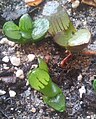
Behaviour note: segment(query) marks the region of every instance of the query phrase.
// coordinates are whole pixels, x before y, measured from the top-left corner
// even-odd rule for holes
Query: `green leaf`
[[[21,32],[20,34],[19,27],[15,24],[13,23],[15,22],[10,21],[6,22],[3,26],[3,31],[5,35],[9,38],[11,38],[9,39],[15,42],[18,42],[19,41],[21,37]]]
[[[63,9],[65,8],[61,6],[58,1],[52,1],[50,2],[44,6],[43,12],[42,13],[44,16],[45,17],[48,19],[50,23],[50,27],[48,31],[52,36],[56,35],[57,33],[63,30],[67,30],[69,26],[70,20],[68,15],[65,9]]]
[[[33,25],[31,17],[27,14],[25,14],[20,18],[19,23],[19,27],[21,31],[27,32],[30,31],[28,32],[32,31]]]
[[[59,32],[67,30],[69,26],[70,22],[69,16],[68,15],[66,11],[62,10],[63,11],[57,12],[57,13],[52,15],[49,19],[50,23],[50,27],[48,31],[52,36],[54,36]]]
[[[32,87],[33,88],[39,91],[44,95],[43,98],[44,102],[48,104],[50,106],[57,110],[57,111],[62,112],[65,110],[65,98],[60,88],[54,83],[52,81],[48,73],[48,68],[46,64],[43,59],[40,58],[38,59],[39,63],[39,68],[34,69],[30,74],[29,72],[28,79],[29,83]]]
[[[31,39],[32,38],[31,33],[32,32],[26,32],[22,31],[20,32],[22,36],[22,37],[26,39],[26,41],[26,42],[30,40],[27,40],[27,39]]]
[[[45,88],[46,85],[48,85],[48,83],[50,79],[50,78],[49,74],[45,71],[38,68],[34,70],[29,74],[28,78],[29,82],[29,83],[32,87],[33,88],[40,91],[40,90]]]
[[[43,18],[38,18],[40,19],[35,20],[34,24],[34,28],[32,32],[33,43],[34,42],[41,40],[46,34],[49,28],[49,21],[47,19]]]
[[[95,92],[96,90],[96,78],[93,82],[93,88]]]
[[[42,58],[38,58],[39,68],[46,71],[47,73],[48,71],[48,67],[44,60]]]
[[[61,92],[59,95],[58,93],[55,97],[51,98],[44,96],[43,99],[45,103],[52,107],[56,110],[60,112],[64,112],[66,109],[65,97],[64,96]]]
[[[77,46],[85,44],[88,44],[90,40],[91,36],[90,32],[86,29],[81,29],[79,30],[74,34],[72,38],[68,40],[68,45],[71,46]]]
[[[41,93],[42,93],[46,96],[51,98],[62,92],[60,88],[54,83],[53,83],[51,79],[50,79],[48,83],[49,84],[45,86],[43,90],[41,88]]]
[[[71,37],[72,39],[72,37],[76,31],[76,30],[72,23],[70,22],[68,29],[66,31],[62,31],[57,33],[54,38],[54,41],[59,45],[63,47],[67,48],[68,44],[68,41]]]

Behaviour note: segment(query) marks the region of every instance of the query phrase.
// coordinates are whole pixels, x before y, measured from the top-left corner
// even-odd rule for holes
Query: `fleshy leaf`
[[[70,20],[66,12],[67,11],[61,11],[60,13],[54,14],[54,15],[50,17],[49,22],[50,20],[50,27],[48,31],[52,36],[53,36],[59,32],[63,31],[68,29],[70,21]]]
[[[41,40],[45,35],[47,32],[49,28],[49,21],[47,19],[43,18],[41,18],[37,19],[34,23],[34,28],[32,32],[32,37],[34,42]]]
[[[63,94],[61,93],[55,96],[56,97],[51,98],[44,96],[43,99],[45,103],[52,107],[56,110],[60,112],[62,112],[66,110],[65,98]]]
[[[24,32],[32,31],[33,25],[31,17],[27,14],[25,14],[20,18],[19,23],[19,27],[21,31],[26,31]]]
[[[31,39],[32,38],[30,30],[29,32],[20,31],[22,32],[20,32],[22,36],[22,37],[26,39],[26,41],[26,42],[30,40],[27,40],[27,39]]]
[[[16,39],[17,41],[20,40],[21,36],[21,34],[19,30],[19,27],[15,24],[13,23],[15,22],[10,21],[6,22],[3,26],[3,31],[5,35],[9,38],[11,38],[9,39],[16,42]]]
[[[39,67],[35,69],[30,73],[29,73],[28,77],[29,83],[32,87],[33,88],[39,91],[44,95],[43,98],[44,102],[48,104],[48,105],[52,107],[56,110],[60,112],[66,111],[65,110],[65,98],[60,88],[54,83],[52,81],[48,73],[48,68],[46,64],[43,60],[43,59],[40,58],[38,59],[39,63]]]
[[[38,58],[39,68],[46,71],[47,73],[48,71],[48,67],[44,60],[42,58]]]
[[[43,90],[45,86],[49,84],[48,83],[50,79],[50,78],[49,74],[45,71],[38,68],[34,70],[29,74],[28,78],[29,82],[29,83],[32,87],[33,88],[40,91],[42,88]]]
[[[85,44],[88,44],[90,40],[91,36],[90,32],[86,29],[81,29],[79,30],[74,34],[72,38],[68,40],[68,45],[71,46],[77,46]]]
[[[96,90],[96,78],[93,82],[93,88],[95,92]]]
[[[76,30],[72,23],[70,22],[68,29],[66,31],[62,31],[57,33],[54,38],[54,41],[59,45],[63,47],[67,48],[68,44],[68,41],[71,37],[72,39],[73,34],[77,31]]]
[[[50,24],[50,28],[49,28],[48,32],[53,36],[59,32],[63,30],[67,30],[69,26],[70,20],[68,15],[66,11],[59,3],[60,2],[55,1],[51,1],[50,3],[50,1],[45,4],[47,5],[45,5],[42,13],[44,16],[45,17],[49,20]]]
[[[51,79],[50,80],[48,84],[48,85],[45,86],[43,90],[41,88],[41,92],[46,96],[51,98],[52,97],[53,97],[62,92],[60,88],[54,83],[53,83]]]

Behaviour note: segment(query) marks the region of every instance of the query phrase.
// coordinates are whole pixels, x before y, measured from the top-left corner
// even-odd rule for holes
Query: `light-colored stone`
[[[81,99],[82,97],[82,96],[85,92],[86,94],[86,91],[85,86],[83,86],[79,89],[80,97]]]
[[[14,46],[15,44],[15,42],[9,41],[8,42],[9,47],[10,46]]]
[[[15,66],[19,66],[20,64],[20,58],[15,57],[17,56],[14,56],[10,57],[10,59],[11,63]]]
[[[3,68],[6,70],[8,70],[10,68],[6,65],[8,64],[3,64]]]
[[[15,44],[15,42],[10,41],[6,38],[2,38],[0,41],[0,44],[7,44],[11,46],[14,46]]]
[[[12,90],[10,90],[9,93],[10,97],[15,97],[16,96],[16,92]]]
[[[6,91],[2,90],[0,90],[0,96],[6,94]]]
[[[82,80],[82,75],[81,74],[77,77],[78,81],[80,81]]]
[[[31,68],[32,69],[37,68],[39,66],[37,64],[33,64]]]
[[[34,60],[35,59],[35,55],[34,54],[30,54],[26,57],[28,57],[28,61],[30,61],[30,62]]]
[[[3,57],[2,61],[8,63],[9,62],[9,58],[10,57],[6,56],[4,57]]]
[[[36,112],[36,108],[33,107],[31,110],[34,114]]]
[[[17,77],[21,79],[24,79],[24,74],[23,70],[19,69],[18,71],[17,69],[16,76]]]
[[[29,84],[29,82],[26,78],[26,86],[30,85]]]
[[[73,2],[72,3],[72,8],[77,8],[79,6],[80,2],[81,1],[77,0]]]
[[[3,38],[0,40],[0,44],[5,44],[8,39],[7,38]]]

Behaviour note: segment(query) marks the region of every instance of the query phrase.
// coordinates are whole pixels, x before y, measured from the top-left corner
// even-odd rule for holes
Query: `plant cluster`
[[[30,42],[36,42],[42,40],[46,34],[49,28],[49,21],[47,19],[43,18],[38,18],[38,19],[34,21],[33,22],[31,18],[28,14],[24,14],[20,19],[19,22],[19,26],[16,25],[13,21],[9,21],[4,24],[3,27],[3,32],[8,38],[8,39],[17,43],[24,44]]]
[[[38,18],[37,20],[33,21],[32,21],[31,17],[27,14],[25,14],[20,18],[18,27],[13,21],[9,21],[4,24],[3,28],[3,32],[8,38],[10,40],[14,41],[14,42],[22,44],[30,42],[37,42],[43,39],[47,32],[48,31],[51,36],[53,36],[54,41],[59,45],[62,46],[68,50],[72,52],[79,52],[87,46],[90,40],[91,36],[91,35],[89,31],[90,30],[84,29],[77,30],[74,26],[70,20],[68,15],[66,11],[61,7],[57,5],[57,10],[56,8],[54,9],[58,12],[52,12],[54,13],[49,16],[44,17],[46,18]],[[66,107],[65,101],[65,97],[62,92],[60,88],[53,82],[52,82],[51,78],[49,74],[47,65],[42,58],[38,58],[39,65],[38,68],[32,70],[28,75],[29,84],[32,85],[30,86],[36,90],[37,90],[43,94],[43,98],[44,102],[56,110],[60,112],[61,112],[65,111]],[[96,80],[94,80],[93,87],[95,91],[96,89]],[[49,24],[50,22],[50,26]]]

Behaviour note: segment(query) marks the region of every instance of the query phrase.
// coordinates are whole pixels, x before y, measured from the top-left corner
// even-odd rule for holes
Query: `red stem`
[[[70,52],[66,52],[68,53],[67,57],[66,57],[62,60],[60,66],[61,64],[62,69],[66,64],[72,57],[72,53]]]

